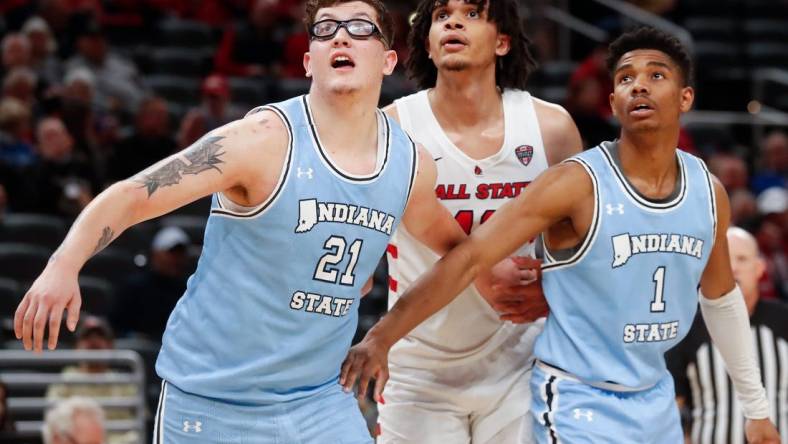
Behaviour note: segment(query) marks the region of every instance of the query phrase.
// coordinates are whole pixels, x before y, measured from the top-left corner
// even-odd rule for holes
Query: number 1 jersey
[[[337,384],[339,371],[357,328],[357,310],[361,288],[372,274],[402,216],[415,176],[417,158],[415,145],[399,127],[378,111],[378,164],[373,174],[362,176],[350,174],[332,162],[315,129],[307,96],[262,108],[274,111],[288,128],[290,143],[283,170],[269,199],[255,208],[239,207],[220,194],[215,195],[206,230],[203,250],[196,270],[168,322],[156,368],[159,375],[183,391],[206,397],[248,404],[268,404],[306,397]]]
[[[711,176],[700,159],[680,150],[675,153],[678,167],[677,183],[673,193],[664,200],[656,201],[645,198],[627,180],[618,164],[617,142],[607,142],[567,160],[580,164],[591,178],[595,195],[592,225],[583,242],[569,254],[545,249],[545,262],[543,266],[543,286],[550,310],[543,332],[537,339],[535,353],[538,359],[573,375],[587,384],[623,391],[646,389],[656,384],[667,373],[663,354],[687,335],[698,306],[698,287],[712,248],[716,229],[716,211]]]

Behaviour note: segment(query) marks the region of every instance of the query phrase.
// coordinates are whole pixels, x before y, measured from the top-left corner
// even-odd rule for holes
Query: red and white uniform
[[[454,301],[420,325],[393,347],[390,354],[391,378],[385,392],[386,404],[381,406],[381,435],[378,442],[389,443],[417,442],[422,443],[486,442],[519,417],[527,417],[529,372],[534,339],[541,329],[541,323],[518,325],[500,321],[498,315],[472,285],[463,291]],[[484,159],[476,160],[468,156],[447,137],[433,113],[425,90],[395,101],[402,128],[417,142],[421,143],[437,162],[436,195],[468,233],[475,229],[510,199],[520,194],[548,165],[532,97],[526,91],[506,90],[503,95],[504,125],[504,141],[498,152]],[[388,251],[390,281],[389,306],[422,274],[430,269],[440,257],[414,239],[402,225],[392,238]],[[518,255],[533,255],[534,245],[532,241],[519,249]],[[461,420],[452,426],[453,418],[440,418],[436,409],[457,417]],[[410,439],[408,428],[417,428],[418,439]],[[426,421],[430,421],[432,433],[419,426]],[[463,424],[462,417],[468,417],[470,421]]]

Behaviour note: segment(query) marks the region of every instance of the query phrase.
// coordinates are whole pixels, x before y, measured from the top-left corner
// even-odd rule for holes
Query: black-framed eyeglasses
[[[338,32],[340,28],[345,28],[349,35],[355,39],[365,39],[376,36],[383,42],[384,46],[388,47],[388,41],[379,29],[377,25],[370,21],[363,19],[354,19],[341,21],[332,19],[324,19],[313,24],[310,30],[310,34],[313,39],[322,40],[327,40],[333,38]]]

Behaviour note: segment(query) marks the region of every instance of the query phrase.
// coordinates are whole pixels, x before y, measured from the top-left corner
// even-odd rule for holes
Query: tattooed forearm
[[[112,241],[114,232],[110,227],[103,227],[102,234],[91,256],[95,255],[102,250]]]
[[[136,177],[135,181],[142,184],[147,190],[149,198],[158,188],[179,184],[185,174],[195,175],[208,170],[217,170],[221,175],[222,171],[215,165],[225,163],[219,158],[225,154],[218,142],[224,138],[223,136],[206,136],[184,152],[184,157],[188,160],[189,164],[180,159],[175,159],[148,173],[143,173]]]

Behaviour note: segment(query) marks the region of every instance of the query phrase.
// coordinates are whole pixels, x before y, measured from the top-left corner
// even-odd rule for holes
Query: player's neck
[[[329,151],[365,155],[376,152],[377,143],[377,119],[376,115],[377,103],[377,98],[363,97],[367,94],[348,94],[344,95],[326,94],[312,89],[309,94],[308,100],[317,131],[321,141]]]
[[[468,70],[460,72],[453,72],[439,71],[436,85],[429,93],[431,107],[436,116],[443,126],[450,127],[472,127],[487,120],[496,120],[503,117],[503,108],[501,94],[495,83],[495,74],[493,69],[481,73]]]
[[[676,153],[678,138],[678,127],[674,130],[664,130],[633,133],[622,130],[618,150],[621,167],[625,175],[639,188],[640,183],[647,189],[639,189],[646,196],[653,197],[665,190],[673,190],[678,173],[678,167],[676,161]]]

